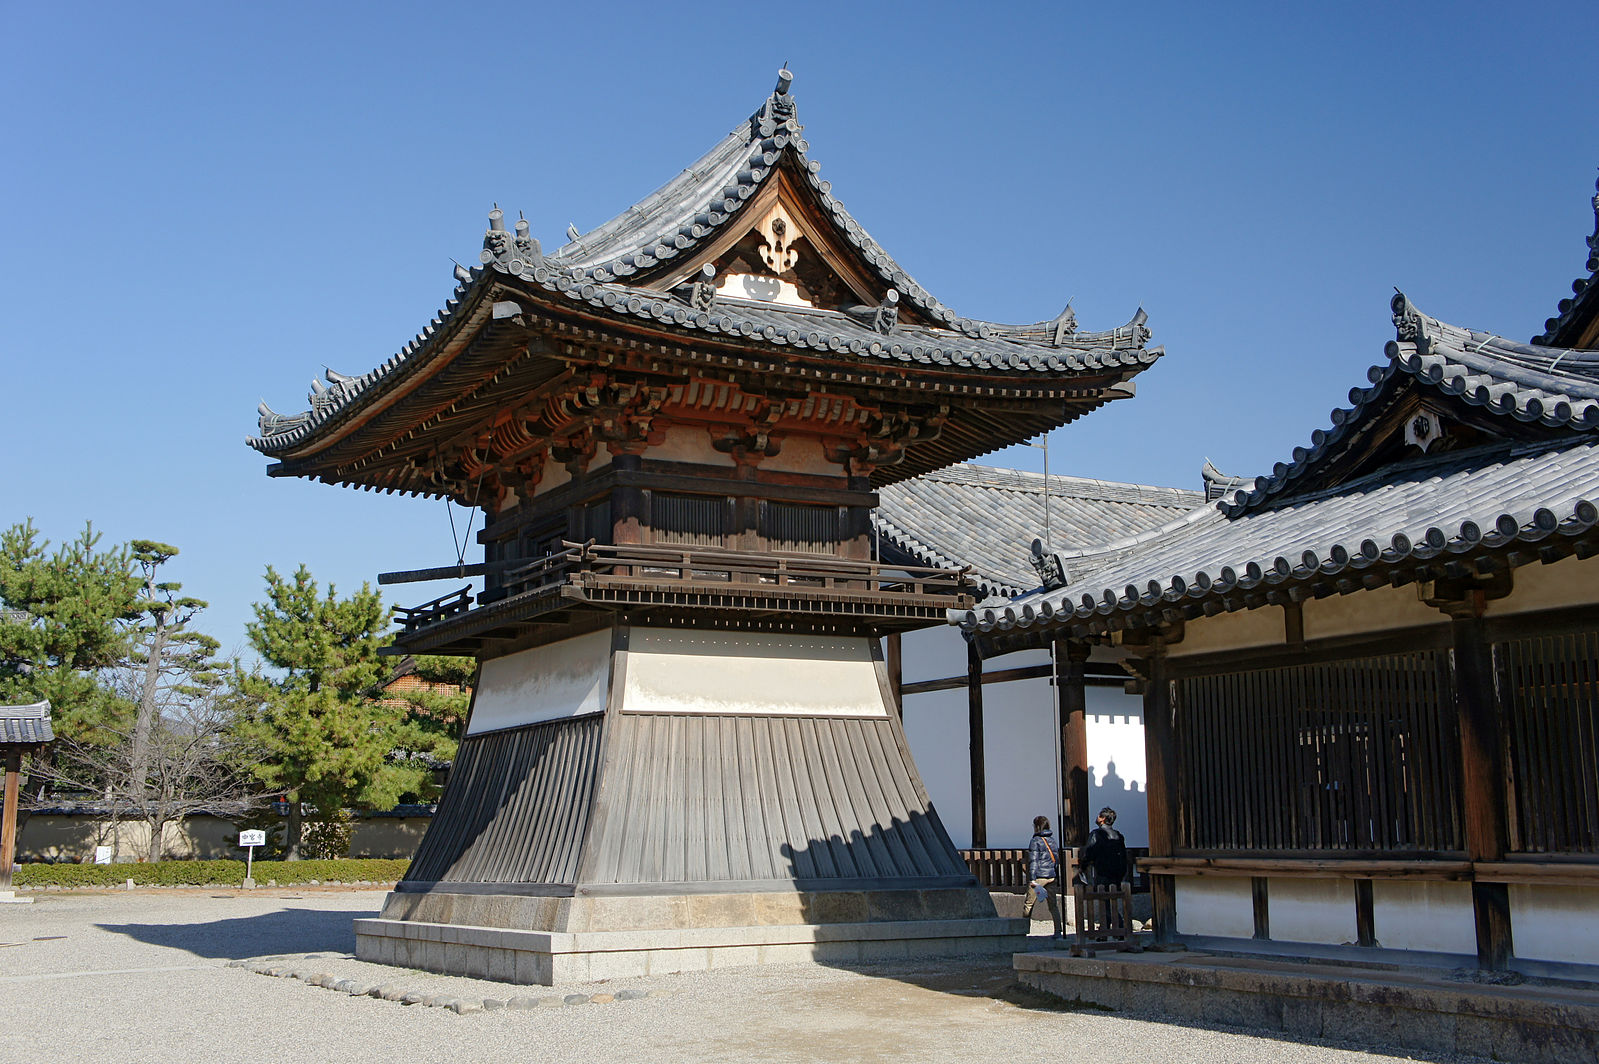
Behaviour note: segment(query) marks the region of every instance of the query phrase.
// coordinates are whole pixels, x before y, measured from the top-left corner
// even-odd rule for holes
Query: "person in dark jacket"
[[[1112,807],[1104,807],[1096,817],[1096,826],[1090,834],[1088,844],[1084,847],[1080,863],[1082,882],[1092,886],[1118,885],[1127,878],[1130,871],[1124,837],[1113,827],[1117,814]]]
[[[1050,890],[1059,875],[1059,863],[1056,849],[1051,837],[1050,820],[1044,816],[1037,816],[1034,821],[1034,832],[1029,849],[1029,883],[1023,907],[1023,917],[1030,920],[1033,907],[1038,899],[1042,898],[1047,904],[1053,920],[1055,938],[1063,937],[1063,921],[1054,895]]]

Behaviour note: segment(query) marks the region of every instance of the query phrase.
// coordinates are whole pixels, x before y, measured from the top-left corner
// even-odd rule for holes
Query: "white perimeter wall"
[[[996,848],[1025,847],[1030,839],[1033,816],[1058,817],[1056,775],[1059,740],[1053,687],[1046,678],[984,685],[985,757],[988,845]],[[1147,815],[1141,699],[1113,688],[1090,687],[1087,691],[1091,810],[1110,805],[1118,810],[1118,826],[1131,846],[1147,846]],[[967,690],[960,688],[906,697],[904,723],[911,751],[933,803],[957,847],[971,846],[970,788]],[[902,635],[902,682],[910,683],[966,674],[966,643],[956,628],[946,626]],[[1049,663],[1046,651],[1029,651],[991,659],[984,666],[989,672]]]
[[[483,662],[466,734],[471,735],[555,719],[600,712],[605,710],[610,672],[611,632],[607,629]]]

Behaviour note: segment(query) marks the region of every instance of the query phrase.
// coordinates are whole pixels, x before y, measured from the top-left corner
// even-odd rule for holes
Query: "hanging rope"
[[[472,503],[469,508],[469,516],[464,534],[458,536],[453,514],[453,502],[449,495],[445,496],[446,505],[452,533],[452,543],[457,553],[458,578],[463,578],[465,569],[464,556],[469,545],[472,528],[480,501],[482,480],[488,466],[487,454],[485,460],[481,462],[475,485]]]

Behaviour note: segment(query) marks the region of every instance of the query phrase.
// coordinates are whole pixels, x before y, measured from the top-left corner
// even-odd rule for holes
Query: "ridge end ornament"
[[[1066,587],[1069,582],[1068,574],[1062,558],[1060,554],[1046,551],[1042,540],[1035,538],[1031,546],[1030,562],[1037,573],[1045,590],[1056,590]]]

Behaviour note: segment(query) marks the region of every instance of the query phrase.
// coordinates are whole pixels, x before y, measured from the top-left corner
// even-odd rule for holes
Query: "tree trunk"
[[[142,806],[147,802],[149,765],[151,754],[150,736],[158,713],[158,698],[161,664],[167,633],[166,612],[158,612],[156,625],[151,634],[144,677],[140,693],[130,754],[128,787],[130,800]]]
[[[284,860],[289,861],[298,861],[301,857],[301,851],[303,828],[303,813],[302,804],[298,798],[291,794],[287,802]]]
[[[150,836],[147,854],[147,860],[152,863],[159,862],[162,858],[163,848],[162,844],[167,817],[159,815],[147,815],[145,819],[149,828]]]

